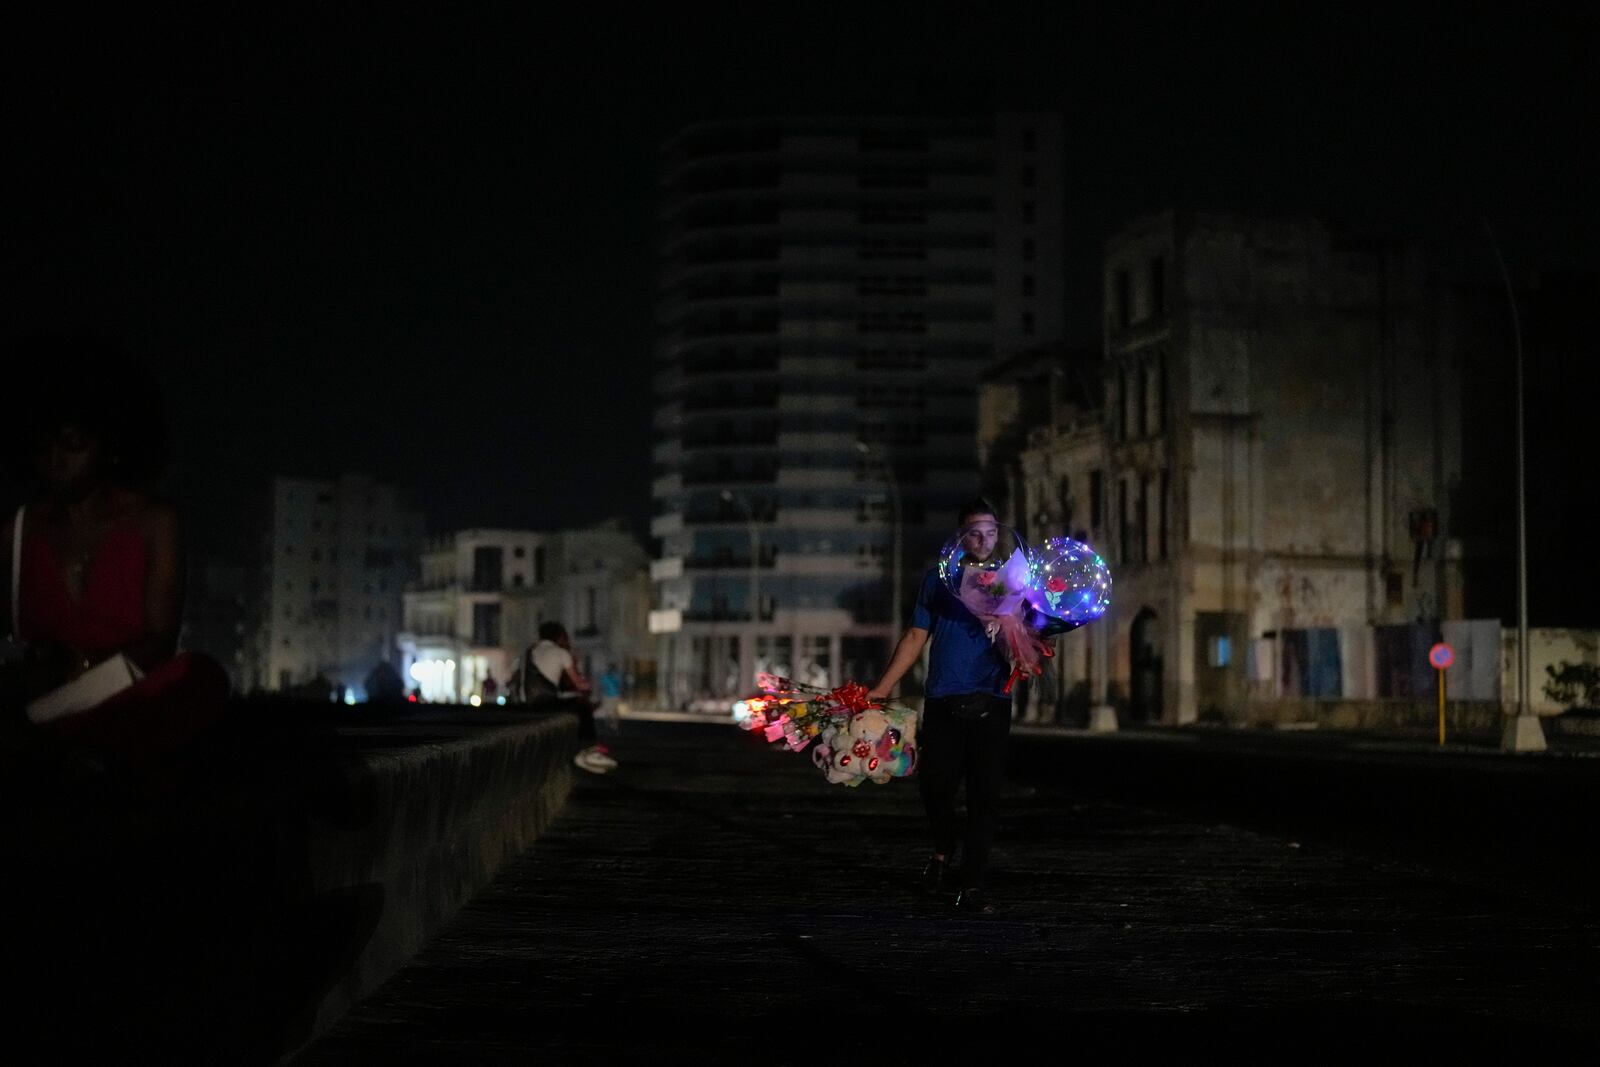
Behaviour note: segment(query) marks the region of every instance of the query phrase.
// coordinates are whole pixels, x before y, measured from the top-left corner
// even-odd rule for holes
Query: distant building
[[[750,688],[755,670],[768,669],[829,683],[880,671],[922,571],[950,532],[955,509],[980,485],[976,451],[978,384],[985,370],[1021,351],[1060,344],[1063,333],[1062,134],[1058,115],[1004,115],[988,119],[874,118],[736,120],[689,126],[664,148],[655,502],[652,631],[657,636],[661,700],[676,707]]]
[[[196,557],[190,563],[185,600],[185,615],[180,642],[182,649],[205,653],[223,666],[236,690],[246,689],[247,660],[246,631],[250,618],[251,572],[244,564],[216,557]]]
[[[413,573],[423,522],[393,488],[350,473],[335,480],[282,477],[275,479],[260,509],[260,531],[256,545],[254,615],[247,624],[244,688],[248,691],[316,691],[325,686],[334,694],[360,700],[366,677],[378,663],[396,660],[395,637],[401,622],[401,593]]]
[[[438,538],[420,557],[420,577],[404,595],[404,625],[397,638],[403,677],[430,702],[467,702],[484,695],[484,683],[491,675],[503,695],[525,649],[535,642],[540,623],[559,620],[571,634],[579,670],[594,677],[610,663],[637,676],[651,671],[645,651],[646,555],[635,539],[615,523],[586,529],[551,532],[471,529]]]
[[[1460,617],[1460,563],[1446,549],[1462,453],[1458,362],[1441,323],[1439,291],[1414,248],[1398,243],[1348,242],[1316,222],[1168,212],[1143,218],[1109,240],[1105,258],[1105,397],[1097,427],[1075,414],[1024,454],[1020,514],[1037,515],[1044,532],[1080,532],[1111,561],[1115,578],[1112,612],[1099,624],[1064,639],[1055,700],[1110,700],[1134,720],[1188,723],[1207,710],[1240,702],[1288,661],[1278,641],[1286,635]]]

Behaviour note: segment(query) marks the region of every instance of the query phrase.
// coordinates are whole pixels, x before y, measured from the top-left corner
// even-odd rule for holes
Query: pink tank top
[[[47,538],[33,530],[24,537],[19,591],[20,635],[26,640],[48,639],[62,642],[91,655],[107,653],[144,635],[145,627],[146,546],[136,518],[130,516],[107,531],[87,566],[81,601],[74,599],[67,585],[62,566]]]

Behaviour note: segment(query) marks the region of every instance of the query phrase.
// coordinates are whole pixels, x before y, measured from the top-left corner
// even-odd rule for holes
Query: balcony
[[[682,567],[692,570],[718,570],[749,571],[751,567],[750,555],[737,556],[730,552],[722,552],[710,555],[685,557],[682,561]],[[777,546],[764,544],[760,546],[758,569],[770,569],[775,566],[778,553]]]

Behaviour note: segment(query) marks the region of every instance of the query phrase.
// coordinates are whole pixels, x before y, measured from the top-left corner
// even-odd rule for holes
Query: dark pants
[[[553,695],[544,695],[531,700],[529,706],[535,711],[559,711],[576,715],[579,723],[579,740],[586,747],[594,745],[597,740],[595,717],[596,704],[582,696],[563,698]]]
[[[927,702],[918,736],[919,749],[917,773],[919,788],[931,825],[934,852],[951,857],[957,844],[956,794],[964,779],[966,787],[967,820],[963,854],[963,886],[981,887],[998,821],[998,804],[1004,773],[1005,752],[1011,721],[1010,698],[980,694],[932,699]]]

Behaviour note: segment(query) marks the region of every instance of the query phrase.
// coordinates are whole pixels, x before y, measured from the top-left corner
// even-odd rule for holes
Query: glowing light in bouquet
[[[865,687],[853,682],[828,690],[799,684],[783,677],[762,673],[756,681],[768,696],[745,699],[735,709],[735,722],[748,731],[761,731],[766,740],[799,752],[811,745],[813,762],[831,783],[857,786],[868,779],[880,784],[913,773],[916,763],[916,713],[910,709],[891,707],[869,699]]]
[[[1048,538],[1033,555],[1027,600],[1041,612],[1055,619],[1080,624],[1100,618],[1110,606],[1111,574],[1104,560],[1087,544],[1065,537]]]
[[[1004,525],[985,521],[967,528],[943,547],[937,569],[941,583],[984,623],[986,633],[1006,655],[1014,670],[1003,688],[1008,693],[1019,678],[1042,674],[1042,661],[1054,655],[1050,638],[1101,617],[1110,605],[1111,574],[1104,561],[1090,546],[1066,537],[1050,538],[1036,551],[1018,534]]]

